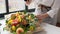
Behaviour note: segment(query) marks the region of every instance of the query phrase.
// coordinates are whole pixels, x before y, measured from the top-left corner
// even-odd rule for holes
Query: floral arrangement
[[[34,31],[36,27],[35,23],[39,20],[34,16],[36,15],[32,14],[31,14],[23,12],[16,12],[15,14],[11,14],[11,17],[6,20],[6,26],[7,27],[3,28],[9,31],[14,34],[25,34],[29,31]]]

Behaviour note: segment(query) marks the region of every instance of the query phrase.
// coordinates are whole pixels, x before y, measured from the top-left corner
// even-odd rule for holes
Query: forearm
[[[41,14],[36,16],[39,20],[47,18],[49,16],[46,12],[45,14]]]

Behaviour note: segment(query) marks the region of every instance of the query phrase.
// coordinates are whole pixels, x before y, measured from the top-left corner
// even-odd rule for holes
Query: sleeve
[[[54,9],[53,9],[47,12],[47,13],[52,19],[58,12],[58,8]]]
[[[40,4],[51,7],[54,1],[55,0],[47,0],[40,2]]]

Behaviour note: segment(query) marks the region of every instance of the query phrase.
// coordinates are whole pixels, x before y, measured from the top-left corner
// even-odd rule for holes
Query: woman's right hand
[[[27,6],[30,5],[31,1],[32,3],[32,0],[29,0],[25,1],[25,3]]]

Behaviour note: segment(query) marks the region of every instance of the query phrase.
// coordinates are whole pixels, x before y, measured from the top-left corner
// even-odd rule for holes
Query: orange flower
[[[18,20],[13,20],[12,25],[17,26],[15,25],[19,24]]]
[[[14,26],[12,26],[12,30],[15,31],[16,29],[16,27]]]
[[[26,16],[22,15],[21,14],[21,18],[24,18]]]
[[[19,16],[19,12],[16,12],[16,16]]]
[[[23,28],[18,28],[16,31],[17,34],[23,33],[24,32]]]
[[[25,25],[27,24],[27,21],[23,19],[22,24]]]

